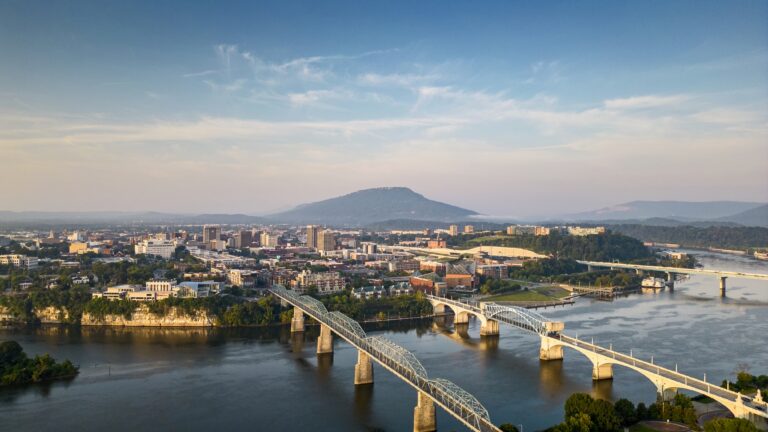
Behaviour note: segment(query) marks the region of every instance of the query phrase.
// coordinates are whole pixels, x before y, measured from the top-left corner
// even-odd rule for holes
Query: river
[[[0,329],[0,340],[17,339],[29,354],[49,353],[58,359],[68,358],[81,366],[81,373],[72,381],[0,390],[0,431],[95,430],[125,431],[212,430],[303,431],[411,431],[415,390],[375,364],[375,385],[356,389],[352,382],[356,351],[336,338],[332,358],[315,356],[316,328],[310,328],[302,337],[292,337],[286,327],[247,329],[106,329],[46,327],[33,329]],[[669,367],[718,383],[742,364],[755,374],[768,374],[768,284],[763,281],[728,279],[728,297],[720,298],[717,278],[695,275],[670,290],[654,294],[634,294],[611,301],[580,299],[574,306],[539,311],[550,318],[566,321],[566,333],[613,347]],[[563,362],[539,362],[539,339],[502,324],[500,336],[494,344],[480,339],[478,322],[472,320],[466,329],[455,330],[452,325],[429,321],[367,326],[368,335],[383,335],[415,353],[432,377],[448,378],[477,397],[489,411],[493,422],[522,424],[527,431],[539,430],[561,421],[564,401],[572,392],[586,392],[613,400],[623,397],[648,403],[655,399],[655,387],[635,371],[614,367],[614,381],[591,382],[591,364],[578,353],[566,350]],[[694,251],[706,268],[768,273],[768,264],[742,257]],[[463,426],[437,408],[439,430],[464,430]]]

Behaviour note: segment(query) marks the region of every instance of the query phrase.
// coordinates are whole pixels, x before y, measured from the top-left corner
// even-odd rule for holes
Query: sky
[[[768,1],[522,2],[392,1],[388,2],[76,1],[0,0],[0,206],[0,210],[100,211],[107,210],[261,214],[370,187],[406,186],[428,197],[494,216],[516,217],[555,216],[636,200],[734,200],[768,202]]]

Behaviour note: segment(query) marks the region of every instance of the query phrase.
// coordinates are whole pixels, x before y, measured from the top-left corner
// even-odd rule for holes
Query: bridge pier
[[[426,393],[419,391],[418,394],[417,404],[414,410],[414,421],[413,432],[433,432],[437,430],[436,426],[435,405],[431,398]]]
[[[454,324],[465,324],[469,322],[469,314],[465,312],[455,312],[454,320]]]
[[[546,361],[555,360],[562,360],[564,356],[563,353],[563,346],[559,344],[554,344],[550,338],[546,337],[541,337],[540,360]]]
[[[725,276],[721,276],[720,279],[720,287],[721,297],[726,297],[726,281],[727,277]]]
[[[481,326],[480,335],[483,336],[499,336],[499,322],[497,321],[488,319],[483,322]]]
[[[331,328],[321,323],[320,330],[320,334],[317,341],[317,354],[333,353],[333,338]]]
[[[673,388],[665,388],[662,386],[658,388],[657,387],[657,392],[663,401],[672,401],[677,393],[677,389]]]
[[[291,320],[291,333],[302,332],[305,330],[304,316],[303,311],[297,308],[293,308],[293,316]]]
[[[639,269],[636,269],[636,274],[639,276],[643,276],[644,274],[643,270]]]
[[[613,372],[611,363],[606,363],[602,364],[598,363],[594,363],[593,367],[592,378],[594,380],[600,380],[613,379]]]
[[[354,385],[362,385],[373,384],[373,372],[372,363],[370,358],[367,353],[361,350],[358,350],[358,359],[355,368]]]
[[[674,290],[675,276],[673,273],[669,272],[667,272],[667,286],[669,286],[670,290]]]

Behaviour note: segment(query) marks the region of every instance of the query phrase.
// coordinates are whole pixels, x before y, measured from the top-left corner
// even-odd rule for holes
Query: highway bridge
[[[665,272],[668,276],[668,280],[673,283],[675,274],[692,274],[714,276],[720,278],[720,285],[721,295],[725,297],[726,291],[726,281],[727,277],[762,280],[768,281],[768,274],[761,274],[730,271],[709,269],[672,267],[609,262],[588,261],[584,260],[577,260],[579,264],[587,265],[590,270],[595,267],[601,268],[620,269],[632,269],[639,272],[646,271]]]
[[[734,392],[703,380],[661,366],[614,350],[564,334],[564,323],[550,320],[535,312],[519,307],[485,303],[466,302],[428,295],[428,299],[437,313],[444,312],[449,308],[454,314],[456,323],[467,323],[470,316],[474,316],[481,322],[481,336],[494,336],[499,334],[499,322],[507,323],[517,329],[539,336],[541,340],[540,360],[563,360],[563,348],[570,348],[587,357],[593,364],[592,379],[598,380],[613,379],[613,365],[629,368],[639,373],[654,383],[660,395],[666,399],[671,398],[677,390],[687,390],[710,397],[724,406],[736,417],[757,421],[768,418],[768,405],[759,392],[753,397]]]
[[[452,382],[441,378],[429,378],[425,369],[416,357],[410,352],[391,341],[379,336],[368,336],[356,321],[339,312],[329,312],[322,303],[311,297],[299,294],[276,285],[269,291],[284,302],[294,307],[294,313],[291,325],[291,332],[304,332],[304,314],[321,324],[320,333],[317,344],[317,354],[333,353],[332,335],[335,334],[358,349],[358,360],[355,368],[354,385],[364,385],[373,383],[373,375],[372,360],[376,362],[413,387],[417,392],[417,404],[414,410],[414,432],[427,432],[436,430],[435,403],[473,431],[488,432],[501,432],[491,421],[488,412],[476,398]]]

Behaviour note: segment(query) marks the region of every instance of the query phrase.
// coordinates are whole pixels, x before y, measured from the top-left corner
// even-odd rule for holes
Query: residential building
[[[364,287],[354,288],[352,291],[352,296],[358,299],[367,300],[367,299],[384,297],[388,293],[383,286],[366,286]]]
[[[428,272],[426,273],[432,272],[436,273],[440,275],[444,275],[446,268],[446,264],[441,262],[435,261],[420,261],[419,270],[423,272]]]
[[[0,265],[5,265],[20,268],[34,269],[38,266],[39,262],[38,257],[31,257],[23,255],[15,254],[10,254],[6,255],[0,255]]]
[[[532,226],[521,226],[517,225],[515,226],[511,226],[507,227],[507,235],[531,235],[535,234],[536,227]]]
[[[551,229],[547,227],[540,226],[536,226],[534,230],[534,235],[537,236],[545,236],[550,235]]]
[[[390,286],[388,291],[390,296],[410,295],[414,293],[413,287],[407,282],[399,282],[391,286]]]
[[[420,270],[420,262],[416,260],[412,259],[405,259],[407,260],[388,261],[388,271],[393,272],[403,271],[408,272],[412,272]]]
[[[449,228],[449,233],[451,236],[455,236],[458,235],[459,232],[458,225],[450,225]]]
[[[415,291],[419,291],[439,296],[445,296],[447,289],[446,281],[442,277],[435,273],[428,273],[423,275],[415,274],[409,278],[409,282]]]
[[[483,265],[478,265],[476,269],[477,274],[484,277],[492,279],[509,279],[509,271],[507,266],[503,264],[485,264]]]
[[[227,280],[231,285],[243,288],[251,288],[255,286],[256,281],[258,273],[256,271],[236,269],[230,269],[227,274]]]
[[[464,261],[447,265],[446,268],[445,281],[448,289],[454,288],[457,286],[466,286],[471,287],[474,283],[475,263],[471,261]]]
[[[161,257],[165,259],[170,259],[174,255],[176,248],[176,243],[169,240],[148,239],[136,244],[134,248],[136,254],[143,254],[157,256]]]
[[[338,272],[328,272],[314,273],[308,270],[303,270],[293,282],[293,288],[300,293],[304,293],[309,287],[316,287],[318,295],[325,295],[343,291],[346,284],[344,279]]]
[[[432,240],[427,241],[427,247],[431,249],[440,248],[446,248],[447,244],[446,240],[442,239],[436,239]]]
[[[336,246],[336,238],[333,232],[327,230],[323,230],[318,233],[317,244],[316,249],[320,251],[330,251],[335,250]]]
[[[463,232],[466,234],[469,234],[474,233],[474,226],[472,225],[465,225],[464,228]]]
[[[566,228],[569,235],[577,236],[600,235],[605,233],[605,227],[601,226],[595,227],[586,227],[570,226]]]

